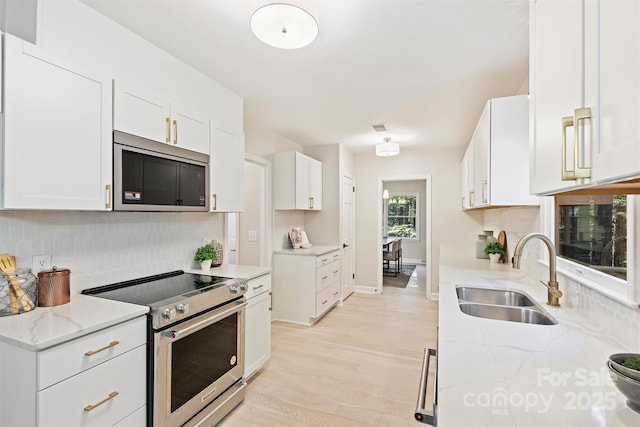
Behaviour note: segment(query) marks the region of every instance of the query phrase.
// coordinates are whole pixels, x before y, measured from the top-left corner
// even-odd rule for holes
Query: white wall
[[[372,267],[380,255],[377,240],[380,233],[377,220],[377,210],[379,205],[378,182],[379,178],[390,179],[394,177],[406,177],[410,175],[432,175],[432,245],[431,250],[433,271],[426,273],[431,275],[433,291],[437,293],[439,252],[441,245],[456,248],[474,257],[474,243],[479,230],[483,230],[483,216],[481,212],[465,212],[461,210],[460,198],[461,178],[460,163],[463,153],[460,148],[454,149],[441,149],[401,150],[400,155],[392,157],[378,157],[373,153],[358,154],[355,158],[357,187],[356,198],[356,237],[357,243],[356,266],[356,286],[375,287],[377,284],[377,271]]]
[[[240,214],[239,229],[239,234],[237,238],[239,254],[239,264],[250,265],[261,265],[261,243],[259,239],[261,238],[261,219],[264,193],[263,195],[264,178],[263,174],[264,168],[250,161],[245,161],[244,168],[245,210]],[[253,241],[249,240],[249,232],[255,233],[257,240]]]
[[[75,0],[64,1],[43,1],[39,3],[37,44],[42,47],[83,65],[102,72],[116,80],[120,79],[144,89],[148,92],[195,110],[209,114],[216,127],[237,135],[243,132],[243,100],[239,96],[163,51],[100,14],[82,3]]]

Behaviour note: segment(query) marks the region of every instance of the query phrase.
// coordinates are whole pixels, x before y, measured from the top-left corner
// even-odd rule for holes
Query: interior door
[[[355,198],[355,183],[354,179],[348,176],[343,176],[342,207],[342,235],[341,237],[343,249],[342,280],[342,300],[346,298],[353,292],[355,285],[355,259],[353,243],[354,242],[355,214],[355,208],[354,204]]]

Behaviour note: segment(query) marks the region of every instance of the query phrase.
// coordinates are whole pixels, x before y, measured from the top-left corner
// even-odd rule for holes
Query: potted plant
[[[487,254],[492,262],[496,263],[500,262],[501,259],[505,252],[504,246],[500,242],[497,241],[493,242],[489,242],[484,249],[484,253]]]
[[[200,247],[196,250],[194,258],[195,261],[200,263],[201,269],[206,270],[210,269],[212,262],[217,261],[217,253],[215,249],[211,246],[207,244]]]

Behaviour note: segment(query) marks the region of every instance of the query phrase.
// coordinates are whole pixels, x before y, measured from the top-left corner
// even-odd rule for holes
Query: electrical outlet
[[[214,238],[204,237],[202,240],[203,245],[209,244],[213,239]]]
[[[37,255],[32,257],[32,273],[36,274],[41,271],[51,269],[51,257],[50,253],[45,255]]]

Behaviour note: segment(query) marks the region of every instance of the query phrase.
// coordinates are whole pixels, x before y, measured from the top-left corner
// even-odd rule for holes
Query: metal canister
[[[70,301],[70,270],[65,268],[58,268],[54,266],[51,270],[43,270],[38,273],[38,306],[43,307],[50,307],[65,304]]]

